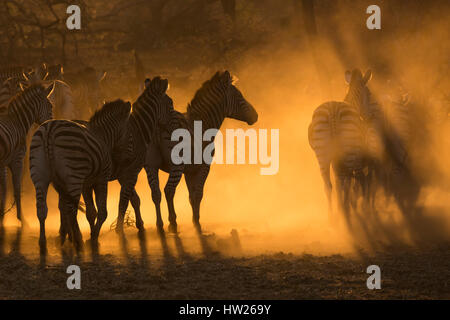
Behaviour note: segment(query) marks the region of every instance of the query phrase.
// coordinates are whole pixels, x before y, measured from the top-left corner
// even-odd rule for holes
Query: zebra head
[[[224,98],[224,110],[227,117],[246,122],[247,124],[251,125],[255,123],[258,119],[258,115],[256,111],[252,105],[244,98],[242,93],[235,85],[237,79],[231,76],[229,72],[226,71],[221,74],[219,73],[222,88],[225,94]]]
[[[143,92],[133,104],[132,109],[132,117],[136,127],[140,132],[145,142],[149,143],[161,127],[165,127],[172,131],[177,128],[177,124],[175,120],[172,100],[166,93],[169,86],[167,79],[161,79],[160,77],[156,77],[151,80],[149,79],[144,80],[145,88]]]
[[[153,106],[156,112],[156,118],[159,124],[160,125],[165,126],[170,125],[173,115],[174,108],[172,99],[165,93],[169,88],[169,84],[167,79],[163,79],[158,76],[151,80],[147,78],[144,83],[145,86],[144,95],[151,96],[155,99],[153,102]]]
[[[348,92],[344,100],[353,106],[358,108],[363,116],[365,113],[370,101],[370,96],[371,94],[367,86],[368,81],[372,78],[372,73],[369,68],[363,76],[359,69],[355,69],[352,71],[345,71],[345,79],[348,85],[349,85]]]
[[[54,87],[54,82],[47,87],[41,85],[33,86],[28,89],[36,88],[37,94],[37,108],[35,108],[35,122],[40,125],[44,122],[53,118],[52,105],[48,98],[52,94]]]

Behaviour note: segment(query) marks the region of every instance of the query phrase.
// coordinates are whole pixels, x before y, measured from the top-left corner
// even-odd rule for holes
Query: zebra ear
[[[345,73],[345,80],[347,84],[350,84],[351,80],[352,73],[350,72],[352,71],[346,70]]]
[[[226,70],[225,72],[224,70],[223,78],[225,82],[231,84],[232,82],[232,77],[230,73],[228,73],[230,72]]]
[[[148,77],[147,80],[146,78],[144,82],[145,88],[148,88],[150,85],[151,81]]]
[[[368,69],[365,74],[363,78],[363,79],[364,84],[368,84],[366,83],[371,79],[372,75],[372,73],[370,69]]]
[[[45,90],[47,98],[50,97],[51,94],[53,93],[55,85],[55,82],[53,82],[46,88],[45,89]]]

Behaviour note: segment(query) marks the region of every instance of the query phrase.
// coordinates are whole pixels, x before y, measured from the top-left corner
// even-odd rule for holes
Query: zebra
[[[41,79],[35,75],[39,73],[36,71],[32,71],[26,72],[24,67],[13,67],[12,68],[0,69],[0,114],[6,114],[9,101],[13,97],[18,93],[19,93],[21,89],[20,85],[27,86],[31,83],[38,83]],[[46,66],[44,63],[40,68],[35,69],[41,72],[39,72],[41,78],[45,78],[45,74],[44,74]],[[30,82],[30,78],[32,78],[34,82]]]
[[[358,110],[362,121],[362,129],[365,143],[364,156],[364,160],[367,171],[366,183],[364,196],[371,211],[375,211],[375,202],[377,191],[380,186],[386,187],[387,179],[387,170],[383,167],[387,160],[386,140],[388,139],[386,128],[386,115],[384,109],[374,98],[367,85],[372,77],[372,72],[369,68],[364,75],[358,68],[351,71],[347,70],[345,73],[345,79],[348,86],[348,90],[344,100]]]
[[[30,149],[30,171],[36,194],[37,215],[40,223],[40,242],[41,252],[46,251],[45,221],[47,214],[46,198],[49,184],[52,183],[59,195],[59,207],[61,218],[60,237],[63,245],[67,233],[78,251],[82,248],[82,239],[76,218],[81,193],[88,208],[86,214],[91,230],[91,240],[95,245],[102,225],[106,219],[107,215],[106,201],[107,197],[107,185],[113,170],[113,153],[117,151],[126,130],[132,104],[119,100],[106,104],[90,118],[89,122],[76,122],[68,120],[52,120],[42,124],[33,136]],[[92,190],[95,194],[98,216],[94,204]]]
[[[365,164],[364,160],[365,142],[362,120],[358,109],[346,102],[331,101],[322,104],[316,108],[313,114],[311,123],[308,128],[308,141],[316,156],[324,183],[326,195],[328,200],[328,208],[329,218],[333,220],[332,209],[332,186],[330,174],[330,167],[332,166],[337,182],[337,188],[336,188],[339,207],[343,210],[346,219],[349,226],[351,225],[349,213],[350,207],[356,199],[357,194],[351,194],[351,186],[354,184],[364,192],[365,183],[364,172],[363,172]]]
[[[424,176],[420,177],[420,172],[416,172],[418,159],[423,159],[428,156],[427,152],[424,154],[424,146],[431,147],[430,135],[428,123],[430,120],[425,111],[424,105],[429,105],[427,99],[422,100],[417,97],[412,98],[401,84],[394,84],[392,82],[384,103],[385,107],[386,149],[389,156],[386,163],[388,175],[386,181],[386,192],[388,201],[392,195],[397,203],[404,212],[411,211],[413,206],[417,200],[423,181],[419,181],[427,178]]]
[[[49,97],[49,99],[53,106],[54,114],[55,119],[78,119],[78,114],[75,109],[73,95],[71,87],[65,82],[60,80],[50,81],[45,81],[45,75],[42,79],[36,79],[30,80],[25,77],[21,79],[15,78],[9,78],[2,83],[0,89],[0,115],[7,113],[7,107],[10,99],[20,92],[20,86],[28,86],[34,83],[45,83],[49,84],[54,83],[54,89],[52,93]]]
[[[53,89],[53,84],[47,87],[37,84],[25,89],[13,98],[8,105],[8,113],[0,118],[0,199],[0,226],[5,213],[6,179],[6,165],[11,170],[14,190],[14,197],[17,209],[17,217],[21,222],[25,227],[25,221],[22,215],[21,202],[21,179],[24,157],[26,149],[25,138],[33,123],[41,123],[52,118],[52,106],[47,97],[50,95]]]
[[[169,231],[177,233],[176,215],[173,201],[176,189],[183,173],[188,188],[190,203],[192,207],[194,224],[200,231],[200,205],[203,195],[204,185],[210,170],[210,164],[204,163],[198,164],[175,165],[171,159],[171,151],[174,145],[171,139],[171,132],[166,129],[161,132],[158,139],[151,144],[147,151],[145,168],[152,194],[152,199],[156,208],[157,226],[159,231],[163,232],[163,223],[160,210],[161,194],[158,177],[159,169],[170,174],[164,190],[169,211]],[[246,122],[251,125],[257,121],[258,115],[255,109],[244,97],[234,84],[234,80],[228,71],[214,73],[213,77],[204,83],[188,106],[186,115],[178,113],[180,127],[193,130],[194,121],[202,121],[202,132],[212,128],[219,130],[226,117]]]
[[[130,201],[135,211],[136,219],[136,226],[141,233],[144,229],[144,223],[140,211],[140,199],[135,189],[138,175],[144,166],[146,158],[147,148],[151,141],[155,139],[160,126],[166,126],[171,130],[175,130],[178,126],[178,119],[173,108],[173,101],[166,93],[169,85],[167,79],[163,79],[158,76],[152,79],[145,79],[144,84],[145,88],[143,92],[133,104],[124,143],[120,147],[121,152],[115,152],[114,163],[115,170],[109,181],[118,180],[121,186],[119,205],[119,211],[116,226],[116,232],[121,233],[123,229],[124,217]],[[86,202],[86,210],[91,210],[92,204]]]

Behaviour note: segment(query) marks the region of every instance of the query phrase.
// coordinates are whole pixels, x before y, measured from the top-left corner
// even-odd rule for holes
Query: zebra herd
[[[233,78],[228,71],[218,72],[201,86],[188,106],[185,114],[174,110],[172,99],[167,95],[168,80],[157,77],[143,81],[140,95],[133,104],[120,100],[104,103],[99,109],[95,98],[88,109],[97,111],[86,121],[75,117],[76,113],[63,112],[73,108],[71,86],[58,78],[62,68],[42,65],[30,71],[20,68],[0,69],[0,154],[0,225],[5,214],[6,168],[11,170],[18,219],[24,224],[20,199],[22,170],[27,147],[27,136],[32,130],[32,123],[39,125],[31,140],[29,161],[30,173],[36,192],[36,205],[40,228],[39,244],[42,252],[46,252],[45,222],[47,215],[47,192],[51,183],[59,195],[61,244],[68,237],[78,251],[84,247],[77,217],[81,195],[86,207],[86,217],[90,225],[92,245],[97,245],[101,228],[107,217],[108,181],[117,180],[121,186],[116,227],[117,232],[123,232],[125,215],[130,202],[135,212],[137,230],[144,231],[144,224],[140,210],[140,198],[135,188],[140,171],[145,168],[155,207],[157,229],[163,233],[164,226],[161,214],[161,193],[159,183],[159,170],[167,172],[169,177],[164,189],[169,215],[169,232],[177,232],[177,227],[174,194],[183,174],[187,185],[195,228],[200,231],[200,208],[204,186],[210,170],[210,164],[174,164],[170,153],[177,142],[171,140],[171,133],[180,127],[193,133],[194,121],[202,121],[202,131],[220,128],[225,118],[233,118],[253,125],[258,119],[257,112],[236,87]],[[343,210],[349,227],[351,223],[350,211],[357,209],[362,198],[364,210],[375,211],[377,192],[382,188],[387,197],[393,196],[400,205],[408,199],[398,196],[399,184],[412,184],[409,143],[412,138],[408,95],[403,92],[384,106],[376,101],[367,85],[373,75],[369,69],[365,74],[357,69],[345,73],[348,90],[343,101],[331,101],[324,103],[315,109],[308,131],[308,139],[318,161],[329,205],[329,213],[333,217],[331,167],[335,175],[338,206]],[[87,69],[90,78],[98,80],[103,75]],[[209,142],[203,142],[203,150]]]
[[[357,211],[361,198],[364,212],[376,212],[376,201],[378,192],[383,190],[387,202],[392,197],[403,212],[412,211],[420,189],[418,178],[412,167],[412,155],[413,130],[420,131],[425,127],[423,119],[414,129],[414,118],[421,118],[414,114],[416,108],[411,104],[409,95],[403,90],[395,90],[381,103],[376,102],[367,85],[372,76],[370,69],[364,74],[358,69],[344,73],[348,87],[348,91],[343,101],[332,101],[324,103],[315,109],[308,130],[308,139],[318,161],[328,201],[330,219],[334,217],[332,198],[331,166],[335,177],[338,206],[343,213],[347,224],[351,229],[352,224],[351,213]],[[444,117],[448,117],[448,108]]]
[[[59,195],[60,227],[60,237],[62,245],[68,237],[78,251],[82,249],[83,243],[77,217],[81,194],[86,206],[86,217],[89,222],[93,247],[97,244],[101,228],[107,217],[107,207],[108,181],[117,180],[121,186],[116,231],[122,232],[125,214],[130,201],[136,216],[136,226],[140,232],[144,230],[144,223],[140,211],[140,199],[135,189],[139,172],[145,167],[156,210],[158,231],[164,232],[160,208],[161,195],[158,179],[158,170],[169,172],[169,179],[164,189],[169,210],[170,231],[177,232],[176,215],[173,200],[176,188],[183,173],[189,190],[189,197],[193,212],[193,222],[200,232],[199,211],[205,182],[210,168],[209,164],[191,165],[173,165],[170,156],[173,143],[170,138],[171,132],[181,127],[192,132],[194,121],[201,120],[205,130],[212,128],[219,129],[226,116],[252,124],[257,121],[258,114],[234,84],[233,78],[228,71],[218,72],[197,91],[185,114],[181,114],[174,109],[172,100],[167,94],[168,80],[157,77],[145,80],[143,91],[133,104],[119,100],[106,103],[90,117],[88,121],[73,119],[52,119],[55,106],[50,99],[57,87],[57,80],[46,86],[44,80],[49,69],[35,68],[31,82],[22,69],[0,73],[7,77],[6,83],[14,81],[20,85],[18,91],[7,103],[6,114],[0,117],[0,161],[3,166],[1,178],[1,223],[5,214],[6,166],[12,170],[17,217],[24,224],[20,202],[21,176],[26,147],[26,137],[33,123],[40,125],[32,137],[30,148],[30,175],[36,191],[36,205],[40,228],[39,242],[41,254],[47,251],[45,225],[48,210],[47,203],[48,188],[51,183]]]

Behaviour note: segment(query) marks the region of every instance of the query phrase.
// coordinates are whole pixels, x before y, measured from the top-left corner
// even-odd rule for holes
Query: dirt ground
[[[92,257],[87,246],[81,256],[72,256],[70,246],[57,247],[56,233],[48,237],[48,254],[45,259],[39,256],[37,232],[33,230],[25,233],[15,228],[8,228],[1,236],[0,267],[0,299],[450,299],[450,244],[418,249],[406,248],[392,248],[389,252],[369,255],[362,251],[357,254],[345,254],[319,255],[272,252],[261,254],[246,253],[244,237],[238,242],[225,238],[218,239],[214,234],[198,236],[187,234],[159,236],[153,229],[148,230],[143,237],[138,237],[135,229],[128,228],[123,238],[111,231],[104,233],[101,238],[100,256]],[[381,267],[382,290],[369,290],[366,286],[367,276],[366,269],[371,263]],[[78,264],[81,269],[81,290],[68,290],[66,284],[67,276],[66,269],[69,264]]]

